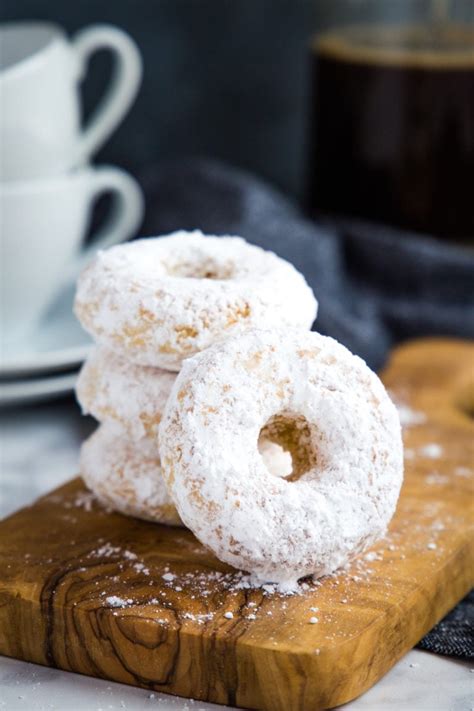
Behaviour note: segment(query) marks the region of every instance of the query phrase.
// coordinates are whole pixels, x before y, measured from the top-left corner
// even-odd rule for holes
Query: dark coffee
[[[319,37],[313,45],[314,79],[313,120],[308,205],[312,211],[361,217],[453,239],[474,241],[474,30],[466,27],[452,26],[438,28],[429,26],[406,28],[349,28]]]

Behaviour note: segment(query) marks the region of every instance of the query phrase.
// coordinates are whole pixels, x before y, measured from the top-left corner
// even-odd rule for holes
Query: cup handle
[[[126,33],[110,25],[96,25],[79,32],[72,40],[72,45],[76,52],[79,59],[81,79],[84,77],[86,68],[91,55],[101,49],[108,49],[114,56],[113,74],[109,87],[96,108],[84,130],[78,148],[79,153],[77,159],[78,164],[86,163],[118,125],[132,103],[137,93],[142,75],[142,59],[136,44]]]
[[[142,192],[138,184],[130,175],[118,168],[105,166],[95,169],[92,173],[90,180],[88,200],[90,206],[102,193],[111,192],[114,196],[111,211],[104,225],[92,238],[92,243],[83,249],[64,275],[64,281],[68,282],[72,279],[76,279],[79,273],[95,255],[98,249],[103,249],[126,240],[136,231],[140,224],[144,213],[144,202]]]

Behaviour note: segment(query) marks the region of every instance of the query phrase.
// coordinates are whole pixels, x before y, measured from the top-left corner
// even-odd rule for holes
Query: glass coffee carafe
[[[372,220],[458,241],[474,242],[474,1],[396,2],[350,0],[340,4],[340,17],[333,27],[317,34],[312,43],[313,81],[313,98],[309,161],[308,207],[313,214],[339,215]]]

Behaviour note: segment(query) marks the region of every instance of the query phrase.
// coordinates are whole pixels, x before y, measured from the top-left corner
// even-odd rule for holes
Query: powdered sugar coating
[[[82,444],[80,459],[80,472],[86,484],[103,504],[119,512],[147,520],[180,527],[182,523],[170,497],[161,474],[161,466],[156,443],[152,440],[143,439],[138,446],[112,427],[103,424]]]
[[[109,349],[99,346],[92,351],[81,369],[76,386],[76,395],[84,414],[91,414],[100,422],[114,423],[127,433],[128,438],[138,441],[145,437],[156,438],[158,433],[158,426],[176,375],[163,369],[140,366],[131,363]]]
[[[332,339],[315,333],[287,329],[270,331],[251,330],[237,338],[229,338],[186,361],[174,385],[160,427],[160,449],[164,477],[183,521],[221,560],[252,573],[260,582],[273,581],[284,587],[292,586],[300,576],[329,574],[383,535],[395,509],[403,476],[402,440],[398,414],[379,379],[360,358]],[[272,476],[256,452],[260,430],[279,413],[289,421],[295,417],[303,441],[310,445],[311,467],[294,482]]]
[[[309,329],[316,316],[317,304],[312,291],[301,274],[288,262],[238,237],[204,236],[200,231],[190,232],[180,231],[164,237],[133,241],[101,252],[79,278],[74,310],[84,328],[101,344],[110,348],[135,363],[178,371],[184,358],[191,356],[226,336],[239,334],[251,327],[295,326]]]

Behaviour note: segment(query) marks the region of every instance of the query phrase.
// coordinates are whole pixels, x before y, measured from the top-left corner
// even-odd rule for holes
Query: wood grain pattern
[[[308,586],[300,595],[284,596],[260,589],[247,589],[241,575],[215,559],[189,532],[141,522],[105,511],[93,501],[78,478],[0,523],[0,653],[30,661],[175,694],[232,705],[276,711],[302,711],[329,708],[352,699],[370,687],[466,593],[473,582],[472,507],[474,468],[474,345],[461,342],[429,340],[408,344],[396,351],[382,377],[397,400],[426,415],[425,421],[405,429],[406,477],[398,509],[387,538],[341,573]]]

